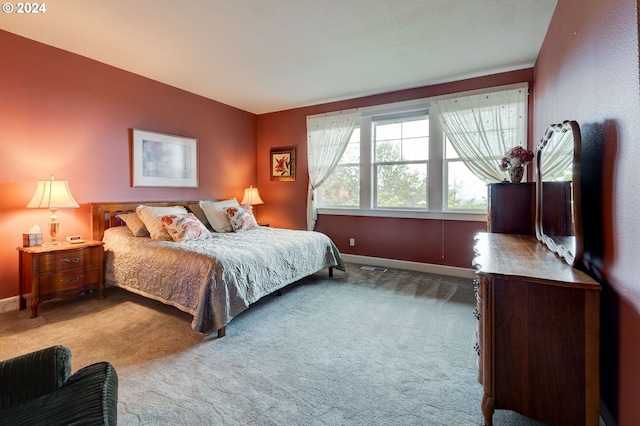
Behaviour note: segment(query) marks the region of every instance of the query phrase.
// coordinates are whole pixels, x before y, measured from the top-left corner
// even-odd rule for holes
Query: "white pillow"
[[[199,203],[205,214],[209,223],[216,232],[232,232],[233,229],[226,213],[226,208],[231,207],[235,207],[239,208],[240,206],[236,199],[231,199],[217,202],[209,201],[200,201]]]
[[[183,214],[188,213],[185,207],[180,206],[162,207],[156,207],[141,205],[136,208],[136,212],[148,230],[152,239],[162,241],[173,241],[172,237],[168,233],[163,226],[161,218],[165,215],[178,214]]]

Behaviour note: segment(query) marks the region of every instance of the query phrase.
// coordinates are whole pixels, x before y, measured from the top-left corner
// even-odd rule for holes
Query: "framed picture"
[[[271,180],[290,181],[295,181],[296,152],[295,148],[272,148],[270,152],[271,170]]]
[[[132,132],[131,157],[132,187],[175,187],[198,188],[198,168],[197,139],[158,133],[134,128]]]

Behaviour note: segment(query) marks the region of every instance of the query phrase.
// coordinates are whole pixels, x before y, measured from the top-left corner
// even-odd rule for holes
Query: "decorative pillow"
[[[149,237],[150,235],[147,229],[144,224],[140,219],[137,213],[124,213],[116,216],[121,219],[132,233],[137,237]]]
[[[208,220],[214,231],[219,232],[232,232],[233,229],[226,213],[226,208],[231,207],[239,208],[240,206],[236,199],[231,199],[217,202],[209,201],[200,201],[199,204],[202,208]]]
[[[213,229],[208,221],[206,216],[203,210],[200,206],[199,203],[195,203],[191,204],[187,205],[188,210],[192,213],[209,229]]]
[[[198,218],[192,213],[187,213],[185,214],[175,214],[162,216],[161,220],[164,227],[175,242],[182,242],[192,240],[204,239],[209,237],[210,233]]]
[[[233,229],[236,232],[246,231],[254,229],[258,227],[258,225],[252,212],[249,205],[247,205],[240,207],[229,207],[225,210]]]
[[[173,239],[164,228],[161,220],[161,216],[173,214],[183,214],[188,213],[185,207],[180,206],[162,207],[156,207],[141,205],[136,208],[137,213],[149,232],[152,239],[162,241],[172,241]]]

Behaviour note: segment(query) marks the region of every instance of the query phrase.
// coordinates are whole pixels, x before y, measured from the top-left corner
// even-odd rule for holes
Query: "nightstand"
[[[103,297],[103,262],[104,250],[102,241],[86,241],[78,244],[65,243],[58,245],[47,245],[32,247],[18,247],[20,275],[19,284],[19,310],[26,309],[26,301],[24,297],[24,292],[30,283],[32,297],[31,302],[31,318],[37,317],[37,308],[39,303],[56,298],[65,298],[74,296],[97,289],[101,298]]]

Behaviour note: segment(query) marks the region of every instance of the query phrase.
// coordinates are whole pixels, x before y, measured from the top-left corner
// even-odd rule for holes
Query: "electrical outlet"
[[[349,243],[349,244],[351,247],[355,246],[355,240],[354,238],[350,238]]]

